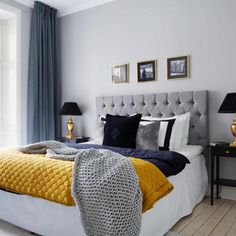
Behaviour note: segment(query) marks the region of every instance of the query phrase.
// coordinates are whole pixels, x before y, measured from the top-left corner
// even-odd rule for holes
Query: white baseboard
[[[236,187],[222,186],[220,188],[220,194],[221,198],[233,200],[236,200]],[[206,196],[210,196],[210,184],[208,187],[208,191],[206,195]],[[216,189],[214,185],[214,196],[215,198]]]

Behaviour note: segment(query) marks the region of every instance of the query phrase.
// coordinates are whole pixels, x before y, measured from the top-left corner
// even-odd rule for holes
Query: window
[[[16,16],[12,13],[9,12],[7,19],[2,19],[0,22],[0,119],[0,146],[11,146],[17,144],[17,20]],[[0,18],[2,11],[4,10],[0,10]]]

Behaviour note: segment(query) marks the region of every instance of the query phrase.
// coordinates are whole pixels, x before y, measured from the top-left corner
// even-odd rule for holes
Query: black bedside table
[[[59,137],[61,138],[57,138],[57,141],[65,143],[79,143],[88,142],[90,138],[91,137],[77,137],[70,139],[65,138],[67,137]]]
[[[229,145],[225,145],[215,146],[210,145],[208,147],[210,151],[210,167],[211,171],[210,175],[211,191],[211,205],[213,205],[214,184],[215,183],[216,185],[216,197],[218,200],[219,196],[219,185],[229,186],[236,187],[236,180],[225,179],[221,179],[219,178],[220,174],[220,157],[223,158],[236,158],[236,147],[230,147]],[[215,167],[216,169],[216,181],[215,178]]]

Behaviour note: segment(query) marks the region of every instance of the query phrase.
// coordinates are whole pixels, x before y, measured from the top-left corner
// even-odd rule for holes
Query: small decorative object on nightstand
[[[69,139],[65,137],[61,137],[57,139],[57,141],[65,143],[79,143],[88,142],[90,138],[88,137],[77,137],[70,139]]]
[[[236,113],[236,93],[228,93],[225,98],[220,107],[218,113]],[[235,117],[231,126],[231,130],[234,137],[234,138],[233,142],[229,145],[236,147],[236,117]]]
[[[75,137],[75,135],[73,133],[74,128],[74,124],[73,120],[71,116],[73,115],[77,115],[81,116],[82,114],[79,107],[78,107],[77,103],[73,102],[65,102],[62,108],[61,109],[60,114],[63,115],[69,115],[68,121],[67,124],[68,134],[66,136],[67,139],[74,139]]]
[[[211,159],[210,163],[211,175],[210,173],[211,179],[211,205],[213,205],[214,184],[215,183],[216,185],[216,197],[218,200],[219,196],[219,185],[229,186],[236,187],[236,180],[224,179],[220,179],[220,157],[223,158],[236,158],[236,147],[233,147],[228,145],[223,142],[219,142],[221,143],[211,143],[208,147],[210,150],[210,159]],[[216,175],[215,175],[215,168],[216,170]],[[216,176],[216,179],[215,180],[215,176]]]

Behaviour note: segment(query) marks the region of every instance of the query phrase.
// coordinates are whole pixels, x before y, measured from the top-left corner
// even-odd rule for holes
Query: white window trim
[[[22,11],[19,9],[4,3],[0,2],[0,8],[11,12],[15,14],[16,15],[17,25],[16,29],[17,41],[17,60],[16,64],[17,78],[17,131],[16,129],[17,135],[17,143],[19,144],[21,143],[22,123],[22,118],[21,120],[22,114],[22,97],[21,86],[22,82],[21,71],[21,42],[22,44],[21,40],[22,18]]]

